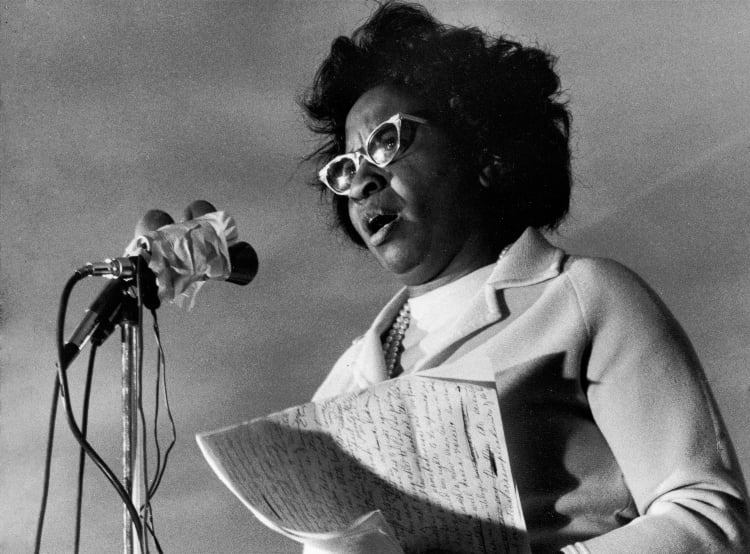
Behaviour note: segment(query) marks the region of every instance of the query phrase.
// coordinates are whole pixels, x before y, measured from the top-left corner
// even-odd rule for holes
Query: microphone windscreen
[[[240,285],[245,285],[251,282],[255,277],[258,271],[259,263],[257,254],[251,245],[245,242],[240,242],[228,247],[228,252],[232,269],[230,275],[225,281]],[[190,203],[183,213],[184,220],[189,220],[217,211],[214,205],[205,200],[197,200]]]
[[[229,282],[240,285],[245,285],[251,282],[255,277],[258,271],[259,263],[257,254],[251,245],[245,242],[239,242],[229,247],[229,253],[232,269],[230,276],[225,280]]]
[[[135,236],[139,237],[146,234],[150,231],[156,230],[163,226],[172,224],[174,221],[172,217],[164,211],[156,209],[153,209],[146,212],[146,214],[140,219],[135,228]]]
[[[203,200],[197,200],[190,203],[183,213],[183,220],[187,221],[195,218],[210,213],[218,211],[210,202]]]

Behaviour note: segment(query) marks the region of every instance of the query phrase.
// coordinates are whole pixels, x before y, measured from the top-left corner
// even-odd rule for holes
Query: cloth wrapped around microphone
[[[184,299],[189,297],[190,303],[189,309],[193,307],[195,296],[206,279],[224,280],[228,278],[232,270],[228,248],[239,241],[235,220],[224,211],[216,211],[199,216],[185,222],[169,224],[134,238],[124,251],[126,256],[142,255],[148,262],[148,267],[155,275],[158,288],[158,296],[160,300],[172,301],[181,306]]]

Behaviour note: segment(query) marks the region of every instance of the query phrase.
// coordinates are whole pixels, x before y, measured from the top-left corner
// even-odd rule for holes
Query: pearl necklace
[[[410,308],[407,300],[401,308],[397,316],[387,334],[383,342],[384,353],[388,379],[393,378],[404,372],[399,362],[405,334],[410,322]]]

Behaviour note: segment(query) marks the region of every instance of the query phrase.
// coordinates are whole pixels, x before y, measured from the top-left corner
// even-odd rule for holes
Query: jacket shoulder
[[[628,319],[633,324],[646,320],[664,320],[675,321],[673,316],[657,293],[634,271],[621,263],[611,259],[580,256],[569,256],[564,265],[562,274],[571,282],[587,324],[596,326],[604,318],[615,317]]]

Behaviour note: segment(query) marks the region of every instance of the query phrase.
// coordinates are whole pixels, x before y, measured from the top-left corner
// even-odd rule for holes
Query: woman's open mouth
[[[366,228],[370,235],[369,241],[372,246],[378,246],[384,242],[398,219],[398,214],[384,213],[380,213],[368,218],[366,222]]]

